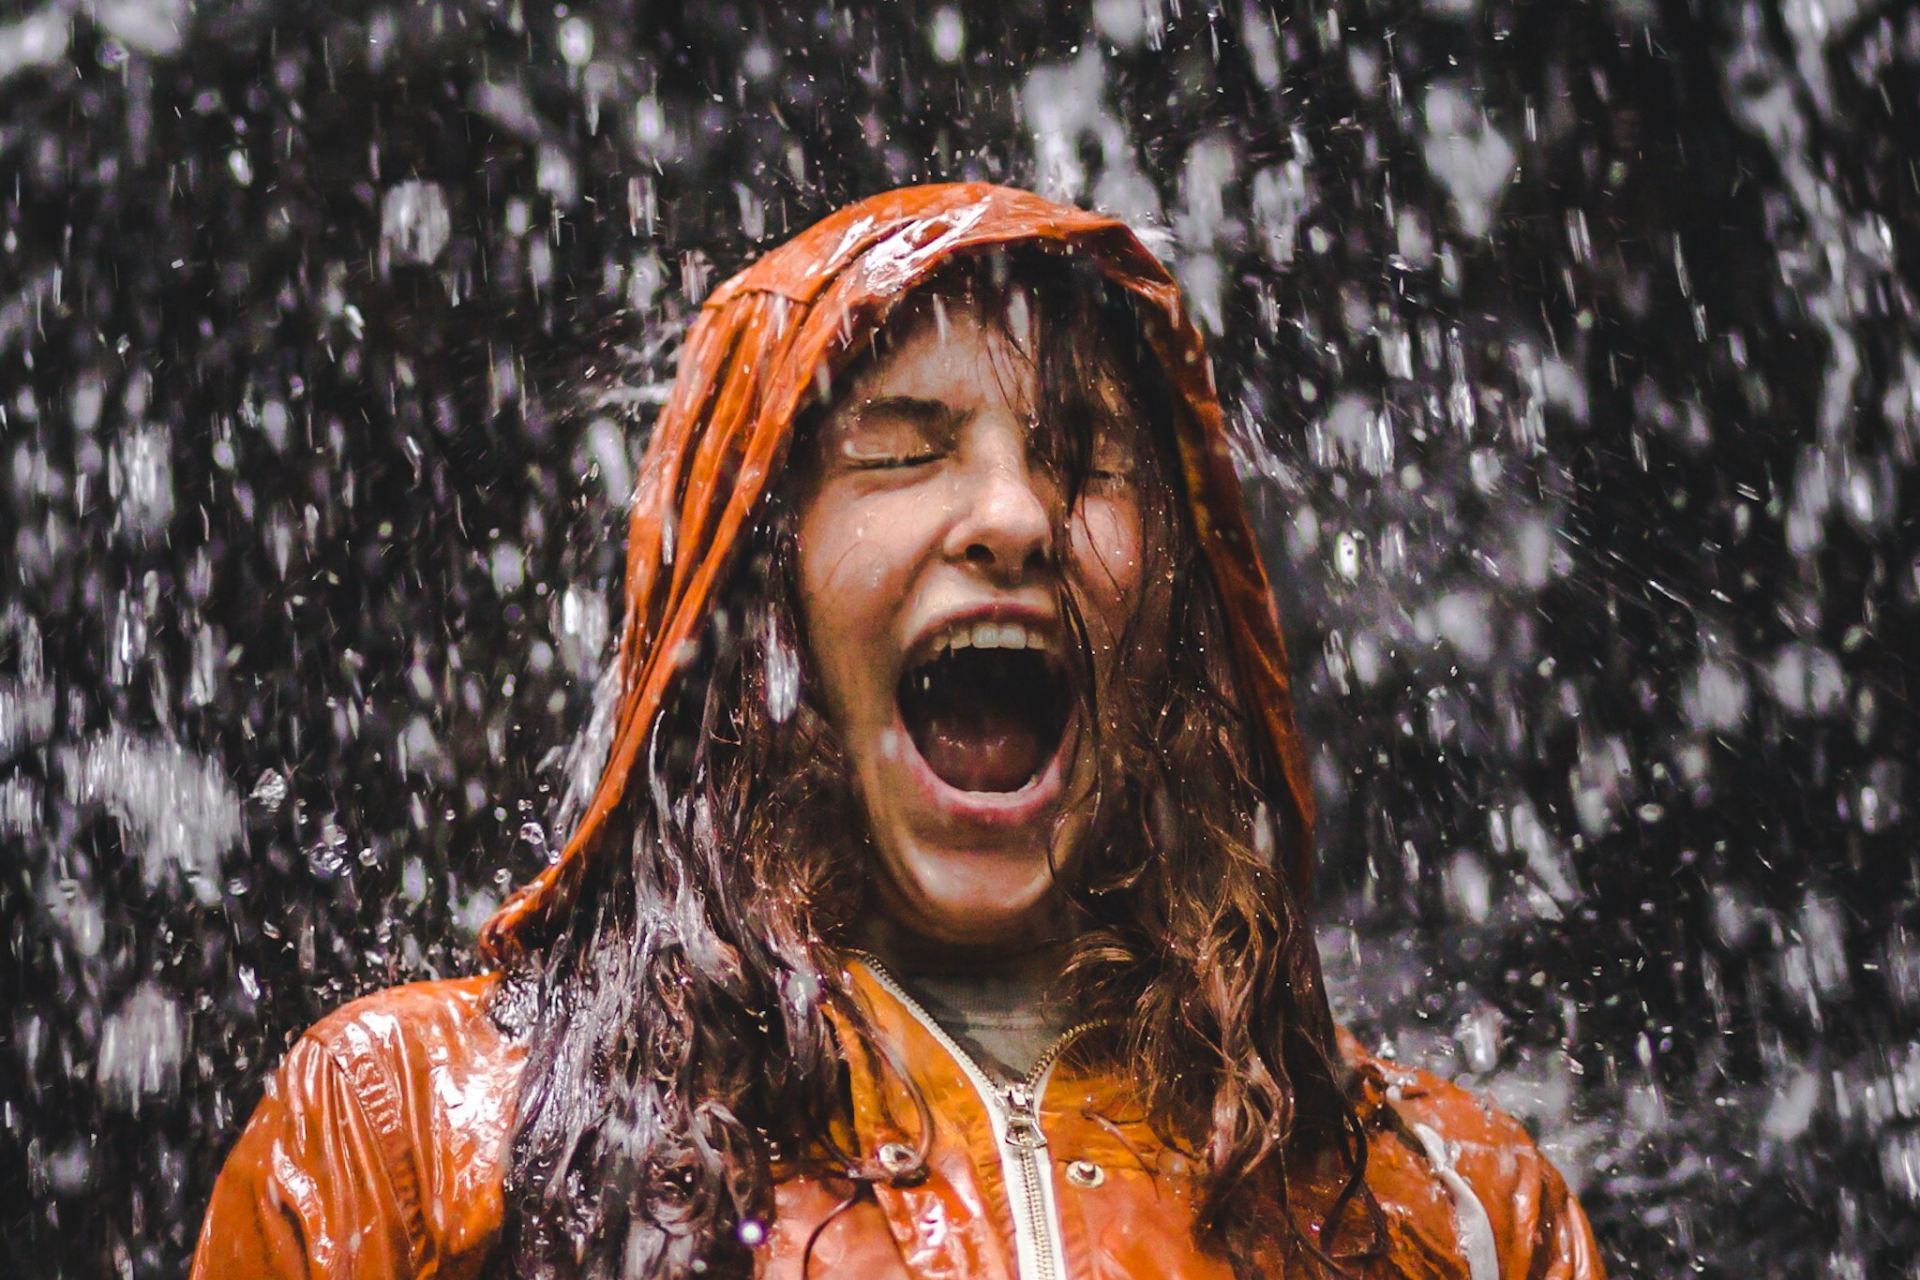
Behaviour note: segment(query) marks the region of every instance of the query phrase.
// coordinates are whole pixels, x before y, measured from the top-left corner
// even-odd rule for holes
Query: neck
[[[984,976],[1023,982],[1049,982],[1060,974],[1069,956],[1073,938],[1065,933],[1016,943],[982,944],[951,943],[930,938],[918,931],[903,928],[883,912],[870,911],[854,929],[854,945],[875,954],[886,965],[900,974],[923,977]]]

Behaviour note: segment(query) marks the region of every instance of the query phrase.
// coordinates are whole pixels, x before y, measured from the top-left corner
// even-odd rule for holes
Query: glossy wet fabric
[[[625,621],[618,655],[622,691],[612,749],[594,797],[558,861],[509,900],[482,931],[481,949],[494,962],[506,961],[569,900],[581,865],[597,849],[607,818],[618,805],[690,640],[707,624],[709,605],[782,467],[796,419],[823,376],[841,370],[899,301],[958,255],[1020,249],[1080,256],[1130,297],[1173,389],[1185,495],[1231,631],[1242,693],[1261,721],[1286,782],[1294,878],[1304,892],[1310,878],[1312,798],[1304,750],[1295,727],[1286,653],[1265,569],[1248,526],[1210,363],[1172,277],[1123,223],[1022,192],[983,184],[944,184],[895,190],[841,210],[769,253],[716,290],[689,331],[672,393],[655,426],[640,473],[629,526]]]
[[[486,1010],[494,976],[399,987],[356,1002],[313,1027],[286,1058],[224,1170],[204,1224],[192,1276],[471,1280],[482,1275],[501,1228],[504,1160],[525,1049],[499,1033]],[[918,1151],[922,1139],[899,1062],[935,1117],[923,1171],[860,1191],[834,1178],[789,1177],[778,1184],[776,1218],[756,1257],[761,1278],[800,1280],[808,1242],[819,1230],[806,1276],[898,1280],[1016,1280],[1010,1203],[987,1104],[932,1030],[856,959],[839,974],[888,1053],[849,1061],[853,1143],[874,1164],[884,1164],[890,1143]],[[1602,1269],[1579,1206],[1520,1126],[1456,1087],[1373,1058],[1346,1036],[1341,1045],[1369,1141],[1369,1180],[1387,1218],[1386,1253],[1375,1261],[1350,1260],[1355,1275],[1446,1280],[1596,1280]],[[1197,1248],[1191,1229],[1196,1165],[1154,1137],[1123,1077],[1080,1066],[1069,1050],[1046,1078],[1037,1098],[1067,1272],[1060,1280],[1232,1280],[1226,1262]],[[1334,1178],[1298,1170],[1302,1207],[1331,1203]],[[1356,1214],[1345,1238],[1365,1238]]]

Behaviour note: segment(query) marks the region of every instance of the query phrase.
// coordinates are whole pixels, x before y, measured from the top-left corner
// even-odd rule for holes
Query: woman
[[[953,185],[898,190],[838,212],[728,282],[703,307],[643,467],[630,530],[626,620],[604,762],[562,857],[505,905],[481,936],[489,974],[390,990],[342,1009],[295,1044],[226,1166],[202,1231],[195,1275],[464,1276],[1256,1276],[1592,1277],[1600,1267],[1581,1211],[1519,1126],[1447,1084],[1373,1059],[1333,1025],[1301,899],[1308,880],[1311,803],[1272,598],[1243,514],[1208,365],[1169,275],[1121,224],[1000,187]]]

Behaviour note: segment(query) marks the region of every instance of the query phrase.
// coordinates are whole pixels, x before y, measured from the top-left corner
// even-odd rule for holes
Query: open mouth
[[[1071,713],[1071,698],[1052,642],[1042,633],[1015,623],[961,624],[940,638],[927,656],[909,666],[898,686],[898,704],[909,736],[932,772],[950,787],[969,792],[1014,792],[1032,782],[1059,750]]]

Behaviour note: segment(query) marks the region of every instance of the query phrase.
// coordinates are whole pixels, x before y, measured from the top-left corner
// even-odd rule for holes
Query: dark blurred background
[[[1175,265],[1215,352],[1300,670],[1321,801],[1321,937],[1343,1014],[1370,1043],[1464,1080],[1527,1119],[1583,1195],[1613,1268],[1622,1275],[1920,1277],[1920,964],[1913,687],[1920,630],[1920,324],[1920,13],[1873,0],[1497,0],[915,4],[224,3],[219,0],[4,0],[0,13],[0,1267],[25,1276],[178,1275],[221,1158],[291,1036],[356,992],[470,967],[473,927],[547,853],[560,750],[580,723],[609,640],[622,506],[684,322],[718,279],[836,205],[902,182],[972,177],[1020,184],[1127,216]]]

